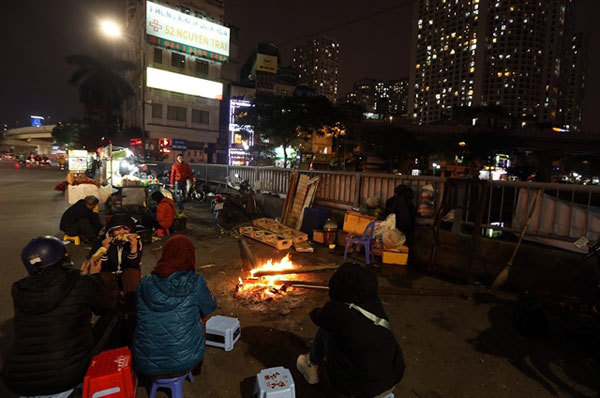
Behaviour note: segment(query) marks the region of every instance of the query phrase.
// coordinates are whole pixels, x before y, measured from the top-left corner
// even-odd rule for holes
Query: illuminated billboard
[[[256,71],[258,71],[276,74],[277,73],[278,59],[276,56],[267,55],[258,53],[256,60]]]
[[[167,71],[150,67],[147,67],[147,86],[153,88],[165,90],[173,92],[191,95],[212,99],[222,100],[223,94],[223,84],[218,82],[194,77]]]
[[[229,58],[230,35],[230,29],[226,27],[210,21],[192,16],[168,7],[147,1],[146,12],[146,30],[147,40],[152,44],[180,51],[201,57],[223,62]]]

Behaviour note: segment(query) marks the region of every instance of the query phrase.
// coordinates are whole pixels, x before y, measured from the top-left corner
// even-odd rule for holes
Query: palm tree
[[[85,105],[87,115],[94,119],[93,115],[97,115],[96,119],[105,137],[111,137],[115,131],[116,127],[123,103],[126,99],[134,94],[134,90],[127,81],[124,76],[126,72],[137,69],[134,63],[109,56],[101,56],[97,57],[79,54],[75,54],[66,57],[66,62],[71,65],[76,65],[79,69],[70,77],[69,84],[79,86],[80,101]]]

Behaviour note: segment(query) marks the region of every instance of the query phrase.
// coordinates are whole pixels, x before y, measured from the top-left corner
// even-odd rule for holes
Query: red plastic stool
[[[104,351],[93,357],[84,379],[83,386],[83,398],[95,398],[99,397],[112,398],[134,398],[136,394],[137,384],[137,377],[131,368],[131,363],[132,357],[129,348],[125,347]]]
[[[170,233],[168,229],[160,228],[156,230],[156,233],[158,237],[162,237],[164,235],[169,236],[170,234]]]

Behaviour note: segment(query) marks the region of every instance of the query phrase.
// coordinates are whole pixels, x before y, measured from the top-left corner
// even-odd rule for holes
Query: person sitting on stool
[[[93,244],[98,238],[98,233],[103,227],[98,214],[92,210],[98,205],[99,201],[97,197],[90,195],[78,201],[65,211],[61,218],[60,224],[60,228],[66,235],[73,236],[83,235],[84,239],[89,243]]]
[[[159,191],[154,191],[151,196],[152,200],[157,203],[155,214],[150,209],[144,217],[144,225],[149,227],[151,226],[156,229],[164,229],[170,232],[175,218],[175,204],[172,199],[166,197]]]
[[[329,380],[336,391],[344,395],[359,398],[383,397],[390,394],[403,377],[405,366],[401,349],[395,338],[378,294],[378,280],[373,272],[357,264],[347,262],[341,265],[329,281],[329,293],[330,299],[323,307],[314,309],[309,315],[318,328],[309,354],[300,355],[297,360],[297,368],[309,384],[319,383],[318,365],[326,356]]]
[[[89,262],[77,270],[71,268],[71,262],[63,242],[53,236],[33,238],[22,250],[21,257],[29,275],[13,284],[12,291],[14,314],[15,341],[6,358],[1,374],[8,389],[20,396],[45,396],[62,393],[67,397],[82,382],[92,356],[103,350],[121,345],[117,337],[118,313],[115,309],[117,301],[106,289],[96,274],[100,268],[98,262]],[[101,316],[91,327],[92,311]]]

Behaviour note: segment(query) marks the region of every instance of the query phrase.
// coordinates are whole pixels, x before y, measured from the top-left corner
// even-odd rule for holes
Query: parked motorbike
[[[217,203],[215,207],[217,214],[217,219],[219,223],[223,228],[230,229],[237,225],[251,220],[258,217],[258,210],[254,192],[251,187],[248,180],[244,180],[240,184],[237,192],[232,194],[226,193],[222,193],[218,194]]]

